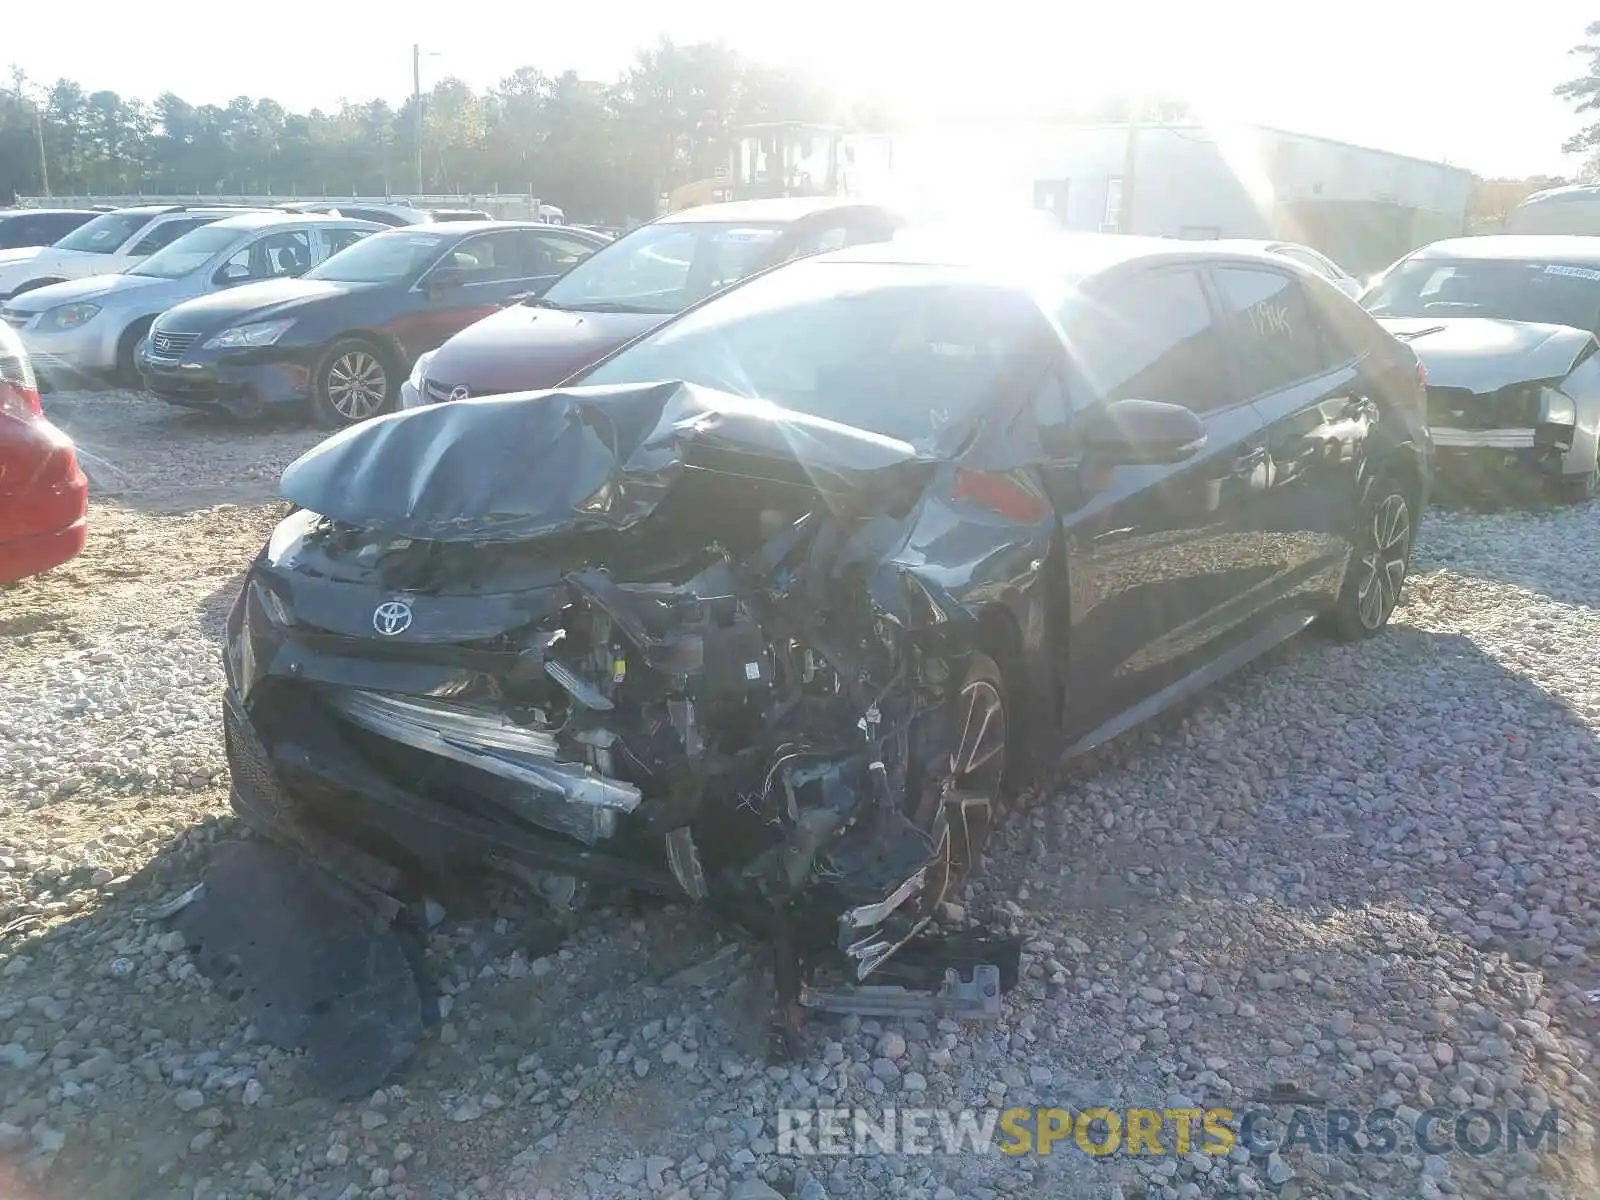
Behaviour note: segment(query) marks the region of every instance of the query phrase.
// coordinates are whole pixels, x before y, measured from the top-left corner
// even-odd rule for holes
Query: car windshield
[[[1379,281],[1361,300],[1370,313],[1380,317],[1433,317],[1468,316],[1569,326],[1594,331],[1600,324],[1600,269],[1589,266],[1536,261],[1419,259],[1403,263]]]
[[[204,226],[180,237],[127,272],[128,274],[165,279],[175,279],[188,275],[203,266],[218,253],[238,241],[241,235],[239,230]]]
[[[673,314],[758,269],[783,235],[785,226],[770,224],[698,222],[667,223],[646,225],[596,252],[555,282],[541,300],[546,306],[577,310]]]
[[[92,219],[54,243],[55,247],[72,251],[111,254],[153,219],[152,213],[112,212]]]
[[[1034,301],[1022,292],[994,286],[919,278],[919,271],[868,264],[806,263],[789,266],[753,281],[642,338],[580,378],[582,384],[618,384],[679,380],[753,398],[912,443],[927,442],[968,421],[991,399],[1004,374],[1040,331],[1044,322]]]
[[[302,278],[353,283],[401,283],[413,278],[434,261],[448,240],[445,235],[416,232],[409,230],[374,234],[335,254],[306,273]]]

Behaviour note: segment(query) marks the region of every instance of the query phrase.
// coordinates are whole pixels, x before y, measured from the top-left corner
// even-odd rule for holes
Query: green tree
[[[1578,114],[1600,112],[1600,46],[1595,39],[1600,39],[1600,20],[1586,26],[1585,37],[1589,40],[1573,47],[1569,53],[1587,59],[1585,73],[1554,87],[1554,95],[1568,101]],[[1569,153],[1584,153],[1600,148],[1600,120],[1594,120],[1563,144],[1563,150]]]
[[[422,101],[424,187],[443,192],[532,191],[570,211],[610,220],[651,215],[656,195],[684,181],[706,177],[729,160],[733,128],[752,121],[794,119],[881,130],[890,119],[883,103],[845,104],[802,75],[754,65],[722,43],[680,44],[665,40],[643,50],[616,83],[604,84],[524,66],[482,93],[453,77],[436,83]],[[50,185],[55,194],[259,193],[320,195],[409,194],[416,185],[416,107],[410,98],[397,109],[381,99],[343,101],[334,111],[291,112],[269,97],[237,96],[224,105],[193,103],[170,91],[146,103],[63,79],[45,88],[14,67],[9,87],[0,88],[0,199],[43,192],[39,147],[42,133]]]

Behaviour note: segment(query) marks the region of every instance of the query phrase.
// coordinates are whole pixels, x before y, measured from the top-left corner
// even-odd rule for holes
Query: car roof
[[[1532,193],[1521,201],[1519,206],[1528,206],[1591,199],[1600,199],[1600,186],[1592,183],[1580,183],[1555,187]]]
[[[787,223],[801,220],[818,213],[844,208],[883,209],[880,205],[868,204],[846,197],[797,197],[736,201],[700,205],[670,214],[658,219],[657,224],[700,222],[737,223]]]
[[[8,208],[0,208],[0,220],[16,217],[21,217],[33,215],[75,215],[94,216],[103,215],[99,210],[71,208]]]
[[[910,228],[892,240],[855,246],[821,255],[809,261],[914,266],[947,270],[951,273],[1054,285],[1083,281],[1129,263],[1169,264],[1215,262],[1270,262],[1273,266],[1300,269],[1290,260],[1241,243],[1200,242],[1134,235],[1068,232],[1031,234],[1010,239],[975,240],[941,235],[929,236]]]
[[[339,225],[378,228],[386,228],[374,222],[363,221],[357,218],[337,217],[325,214],[306,214],[276,211],[250,212],[224,218],[213,223],[211,227],[244,231],[283,225]]]
[[[537,221],[496,220],[464,222],[425,222],[403,226],[387,227],[372,236],[376,237],[392,234],[416,236],[421,235],[465,237],[500,230],[518,230],[551,231],[567,228]],[[580,230],[574,232],[591,237],[595,236]]]
[[[1600,237],[1579,235],[1502,234],[1449,239],[1433,243],[1413,252],[1409,259],[1464,259],[1518,261],[1554,261],[1600,265]]]
[[[148,216],[169,215],[184,215],[239,214],[255,212],[269,211],[256,206],[246,205],[197,205],[193,206],[181,205],[136,205],[117,208],[97,215],[128,214],[136,214]]]
[[[1276,253],[1285,249],[1304,250],[1321,255],[1315,248],[1300,243],[1279,239],[1226,238],[1210,240],[1207,244],[1228,249],[1246,249],[1259,250],[1269,253]]]

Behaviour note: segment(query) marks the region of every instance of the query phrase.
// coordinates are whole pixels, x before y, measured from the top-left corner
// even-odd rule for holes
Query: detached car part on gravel
[[[920,265],[916,247],[876,246],[784,266],[675,319],[586,373],[581,387],[439,405],[382,418],[331,438],[285,471],[282,493],[294,506],[253,565],[227,623],[225,728],[236,810],[256,829],[329,867],[401,935],[433,889],[499,871],[527,884],[555,874],[712,903],[774,945],[776,1043],[786,1048],[805,1008],[992,1017],[1018,970],[1019,941],[937,928],[936,909],[974,864],[1009,795],[1046,760],[1092,747],[1259,655],[1323,615],[1349,639],[1380,633],[1398,601],[1428,472],[1415,357],[1325,283],[1304,285],[1331,310],[1322,339],[1294,300],[1300,274],[1259,257],[1108,238],[1095,251],[1122,271],[1085,283],[1064,327],[1046,320],[1031,290]],[[1174,400],[1104,397],[1071,411],[1086,346],[1101,380],[1149,361],[1150,341],[1116,340],[1175,281],[1189,306],[1182,320],[1152,329],[1157,367],[1139,385],[1168,395],[1196,384],[1191,316],[1208,308],[1201,277],[1211,264],[1273,319],[1212,326],[1220,379],[1250,381],[1203,417]],[[1340,336],[1353,348],[1311,380],[1250,393],[1292,338],[1300,355]]]

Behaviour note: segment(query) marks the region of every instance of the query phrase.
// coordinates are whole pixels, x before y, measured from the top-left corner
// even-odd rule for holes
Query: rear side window
[[[43,239],[39,244],[51,244],[86,223],[91,217],[81,214],[48,214],[34,218],[41,224],[34,234]]]
[[[1100,400],[1139,399],[1180,404],[1200,413],[1226,408],[1237,400],[1229,383],[1220,331],[1198,273],[1191,268],[1151,271],[1110,286],[1098,297],[1073,300],[1061,316],[1076,370],[1090,397]]]
[[[1244,393],[1252,397],[1272,392],[1322,373],[1327,367],[1319,337],[1309,306],[1296,278],[1260,269],[1224,267],[1214,273],[1239,349],[1240,375]]]
[[[185,218],[163,221],[150,228],[128,253],[134,256],[148,256],[170,244],[182,235],[218,219],[213,217],[204,218]]]
[[[30,223],[30,218],[22,217],[15,217],[10,219],[0,218],[0,249],[17,248],[41,243],[27,240],[35,235],[34,227]]]
[[[464,283],[473,284],[506,281],[523,277],[528,272],[523,263],[524,253],[528,248],[517,231],[503,231],[468,239],[460,243],[452,253],[446,256],[445,265],[452,266],[462,272]]]
[[[330,257],[365,237],[372,231],[355,229],[322,229],[322,237],[327,249],[323,257]]]
[[[542,276],[563,273],[593,253],[594,247],[584,242],[558,234],[524,233],[524,276]]]

